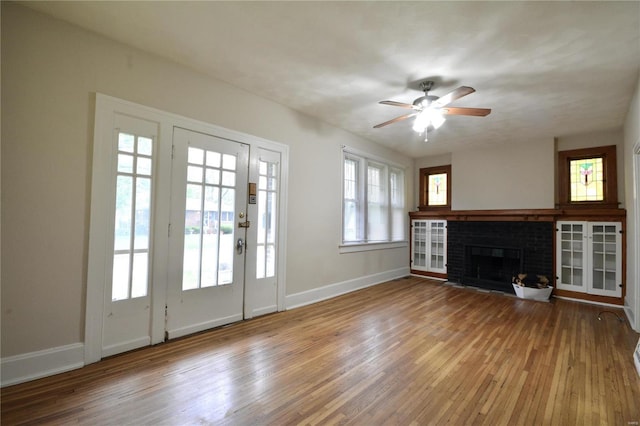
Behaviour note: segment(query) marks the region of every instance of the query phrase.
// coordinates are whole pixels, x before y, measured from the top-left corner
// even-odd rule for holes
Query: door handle
[[[236,249],[238,254],[242,254],[243,253],[243,249],[245,245],[244,239],[240,238],[237,240],[236,247]]]

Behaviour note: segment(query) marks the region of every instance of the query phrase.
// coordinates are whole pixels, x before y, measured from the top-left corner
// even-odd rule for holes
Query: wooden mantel
[[[602,208],[582,209],[517,209],[495,210],[438,210],[409,212],[410,218],[431,218],[444,219],[450,221],[542,221],[553,222],[557,220],[602,220],[619,221],[626,217],[626,209],[606,209]]]

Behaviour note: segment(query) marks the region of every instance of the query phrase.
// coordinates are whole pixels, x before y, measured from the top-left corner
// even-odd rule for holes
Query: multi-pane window
[[[405,189],[404,184],[404,172],[400,169],[394,168],[390,168],[389,180],[390,186],[391,208],[391,232],[392,230],[391,240],[396,241],[405,239],[405,219],[406,215],[405,208],[405,200],[404,193]]]
[[[428,175],[428,185],[429,189],[428,194],[429,196],[428,201],[428,205],[433,206],[443,206],[447,204],[447,173],[437,173],[439,174]]]
[[[583,207],[588,208],[599,207],[618,208],[617,194],[616,145],[563,151],[558,151],[558,196],[559,206],[563,208],[576,208]]]
[[[343,203],[343,241],[358,241],[361,237],[361,228],[359,220],[359,216],[360,206],[359,201],[361,197],[358,192],[359,184],[359,161],[355,158],[345,157],[344,162]]]
[[[403,170],[380,161],[368,159],[360,155],[345,151],[343,159],[343,224],[342,239],[343,243],[367,243],[401,241],[405,240],[405,218],[404,175]]]
[[[188,147],[184,242],[184,252],[182,289],[186,290],[228,284],[232,284],[233,270],[234,234],[236,163],[236,156],[192,147]]]
[[[444,209],[449,209],[451,206],[451,165],[425,168],[420,169],[420,193],[419,210]]]
[[[147,296],[148,292],[149,258],[152,185],[153,139],[119,131],[117,143],[116,192],[112,281],[112,300],[114,301]]]
[[[387,186],[387,169],[385,165],[369,162],[367,168],[367,239],[370,241],[385,241],[389,240],[388,236],[389,228],[389,212],[388,208],[389,204]]]
[[[593,158],[574,160],[570,160],[570,199],[573,202],[588,201],[600,201],[604,200],[604,184],[603,159],[599,157]]]
[[[276,211],[278,191],[278,163],[274,162],[264,161],[260,158],[259,163],[258,192],[257,196],[258,210],[257,249],[256,278],[258,279],[271,277],[275,276],[276,244],[276,227],[277,211]]]

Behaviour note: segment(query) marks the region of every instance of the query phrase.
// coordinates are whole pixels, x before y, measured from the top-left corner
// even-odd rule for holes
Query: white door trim
[[[281,212],[278,233],[279,243],[278,274],[278,311],[285,310],[284,300],[286,284],[286,224],[289,146],[283,144],[163,111],[102,94],[96,92],[95,105],[95,123],[94,132],[90,230],[88,251],[84,357],[85,364],[96,362],[102,358],[102,332],[104,309],[105,278],[107,274],[105,260],[109,252],[106,243],[105,230],[112,213],[105,208],[112,166],[109,160],[113,157],[111,140],[114,114],[118,113],[159,123],[156,193],[154,233],[154,248],[152,272],[153,279],[152,300],[151,345],[164,341],[166,292],[168,279],[169,240],[168,235],[170,203],[169,191],[161,192],[157,188],[171,188],[171,149],[174,126],[181,127],[248,144],[251,151],[260,148],[280,152],[282,164],[281,171],[282,177],[279,207]]]
[[[635,232],[634,241],[627,241],[627,244],[632,243],[635,257],[631,262],[627,258],[627,265],[634,264],[634,274],[631,278],[627,272],[627,286],[631,283],[635,285],[634,290],[635,300],[629,301],[633,310],[633,319],[635,323],[631,325],[635,331],[640,332],[640,261],[638,261],[640,258],[640,139],[634,144],[633,151],[633,169],[632,174],[633,184],[633,194],[635,203],[634,210],[634,224]]]

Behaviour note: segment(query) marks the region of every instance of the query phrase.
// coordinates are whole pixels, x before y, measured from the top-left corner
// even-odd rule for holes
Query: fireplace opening
[[[515,276],[523,270],[523,250],[519,248],[467,245],[465,248],[465,255],[463,284],[476,286],[482,288],[507,292],[514,293],[512,285],[512,277]]]

